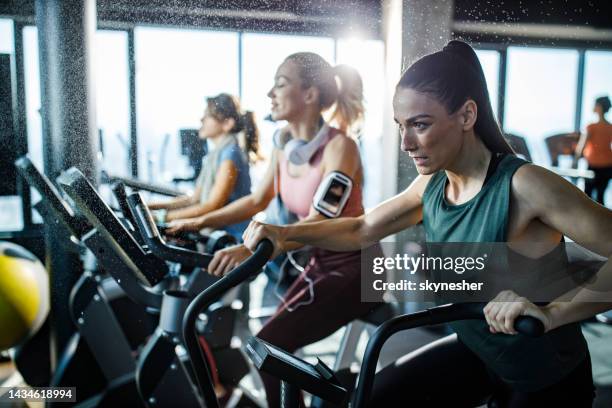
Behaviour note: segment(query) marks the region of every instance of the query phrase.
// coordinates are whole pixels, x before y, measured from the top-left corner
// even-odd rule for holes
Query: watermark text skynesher
[[[467,282],[465,279],[460,282],[435,282],[427,280],[423,282],[415,282],[403,279],[403,280],[396,282],[385,282],[382,280],[375,280],[373,283],[374,290],[379,291],[428,291],[432,292],[445,291],[478,291],[482,290],[483,282]]]
[[[517,245],[504,242],[474,243],[467,242],[425,243],[408,243],[399,248],[395,242],[384,242],[364,249],[361,253],[361,298],[363,302],[379,302],[382,295],[388,293],[399,301],[414,302],[428,301],[449,303],[466,302],[488,302],[502,291],[510,289],[533,302],[551,302],[562,298],[572,300],[577,288],[587,287],[608,260],[573,243],[560,243],[552,248],[550,243],[530,242]]]

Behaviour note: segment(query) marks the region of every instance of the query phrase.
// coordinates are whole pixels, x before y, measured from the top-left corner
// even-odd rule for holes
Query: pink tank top
[[[282,154],[279,162],[279,169],[280,179],[279,186],[281,198],[288,210],[294,213],[301,219],[307,217],[310,211],[314,195],[322,180],[323,176],[321,166],[321,162],[325,146],[333,138],[339,135],[339,137],[347,137],[337,129],[330,127],[326,139],[321,146],[313,156],[308,164],[308,170],[302,175],[298,177],[289,175],[289,163],[285,156]],[[357,216],[363,213],[361,185],[355,183],[341,216]]]

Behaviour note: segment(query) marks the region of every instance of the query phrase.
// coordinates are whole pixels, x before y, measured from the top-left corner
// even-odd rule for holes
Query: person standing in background
[[[576,150],[576,159],[583,155],[588,163],[589,167],[595,174],[594,179],[586,180],[585,193],[591,198],[594,190],[596,191],[596,201],[603,205],[605,194],[609,181],[612,177],[612,124],[606,120],[605,116],[611,106],[611,102],[608,96],[602,96],[595,100],[594,112],[598,115],[598,122],[587,125],[586,134],[582,135]]]

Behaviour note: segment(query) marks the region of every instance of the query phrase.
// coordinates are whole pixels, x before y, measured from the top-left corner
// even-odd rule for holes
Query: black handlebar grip
[[[530,316],[520,316],[515,319],[514,326],[515,330],[520,333],[530,337],[539,337],[543,335],[545,331],[544,324],[538,319],[534,317]]]
[[[263,259],[267,260],[271,257],[274,250],[274,247],[272,243],[269,239],[266,238],[264,239],[258,243],[256,250],[257,253],[261,255],[259,259]]]
[[[445,322],[464,319],[485,319],[484,310],[483,310],[487,303],[481,302],[475,303],[458,303],[435,307],[429,310],[437,316],[439,322]],[[520,333],[530,337],[538,337],[544,334],[545,330],[544,325],[539,319],[531,316],[519,316],[515,319],[514,326],[515,330]]]

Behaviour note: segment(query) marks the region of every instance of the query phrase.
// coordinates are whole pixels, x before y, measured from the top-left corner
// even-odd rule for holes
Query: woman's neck
[[[208,137],[208,141],[212,144],[212,147],[213,149],[221,143],[226,137],[230,135],[229,133],[222,133],[216,136]]]
[[[445,170],[449,181],[449,190],[454,197],[458,197],[460,193],[466,190],[481,187],[484,181],[492,154],[484,144],[481,139],[473,133],[466,136],[460,150],[453,161],[449,164]]]
[[[294,138],[308,141],[313,139],[318,132],[321,126],[322,120],[320,113],[316,112],[316,114],[303,115],[303,117],[297,120],[289,122],[288,124],[291,134]]]
[[[609,122],[606,119],[605,115],[603,114],[599,114],[599,119],[598,123],[602,123],[606,124]]]

